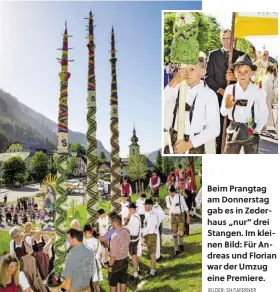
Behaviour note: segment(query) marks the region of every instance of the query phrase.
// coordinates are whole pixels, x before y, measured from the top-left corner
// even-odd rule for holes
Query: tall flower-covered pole
[[[87,119],[88,126],[87,133],[87,193],[90,199],[87,201],[88,221],[93,224],[98,218],[98,214],[96,210],[96,205],[98,202],[97,184],[98,180],[97,173],[97,158],[96,154],[97,150],[96,129],[96,92],[95,69],[95,65],[94,61],[95,53],[94,32],[93,17],[91,10],[88,18],[89,22],[88,27],[89,34],[88,35],[88,42],[87,46],[89,51],[88,62],[88,84],[87,107],[88,108]]]
[[[111,57],[110,61],[111,63],[111,96],[110,100],[111,110],[111,121],[110,125],[111,133],[111,140],[110,138],[111,146],[111,199],[112,207],[113,211],[119,213],[121,209],[121,205],[117,201],[121,195],[120,186],[120,172],[119,149],[119,142],[118,119],[118,103],[117,88],[116,67],[116,63],[117,59],[115,56],[116,51],[115,48],[115,40],[114,29],[112,26],[111,37]]]
[[[67,200],[67,191],[65,187],[65,184],[67,180],[67,169],[68,147],[68,106],[67,102],[68,98],[68,79],[70,78],[70,74],[68,71],[68,62],[73,61],[68,59],[68,38],[69,37],[67,30],[67,23],[65,23],[65,30],[63,36],[63,44],[61,49],[62,51],[62,55],[61,59],[58,58],[59,62],[61,65],[61,72],[59,73],[60,81],[59,115],[58,116],[58,144],[57,179],[57,191],[55,208],[56,210],[56,215],[54,227],[56,234],[56,240],[54,245],[55,255],[54,267],[56,275],[60,275],[62,271],[66,256],[65,243],[66,239],[65,222],[67,215],[65,204]]]

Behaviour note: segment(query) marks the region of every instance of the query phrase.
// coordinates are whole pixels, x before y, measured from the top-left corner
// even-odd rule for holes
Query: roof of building
[[[30,152],[35,152],[36,149],[41,149],[50,150],[51,148],[46,146],[43,142],[38,141],[34,139],[29,138],[27,139],[18,139],[15,141],[9,144],[9,146],[5,149],[8,149],[10,145],[16,143],[20,143],[25,149],[26,150]]]
[[[19,156],[20,157],[24,160],[29,157],[30,153],[31,152],[14,152],[10,153],[0,153],[0,161],[6,162],[4,161],[6,161],[10,158],[15,156]]]

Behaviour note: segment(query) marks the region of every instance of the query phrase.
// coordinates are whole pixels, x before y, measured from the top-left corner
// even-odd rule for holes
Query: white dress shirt
[[[196,196],[195,200],[198,205],[201,205],[202,203],[202,188],[201,188]]]
[[[243,99],[248,100],[247,106],[236,106],[234,114],[234,121],[242,123],[246,123],[252,118],[251,109],[254,102],[254,110],[256,127],[255,132],[256,130],[259,134],[265,125],[267,121],[268,115],[268,110],[266,102],[266,97],[263,91],[254,84],[250,83],[244,92],[239,83],[237,81],[235,91],[235,99],[238,100]],[[232,114],[233,108],[227,109],[225,105],[226,95],[231,94],[232,96],[233,89],[233,85],[229,85],[225,90],[221,108],[221,114],[224,116],[228,115],[229,120],[233,120]]]
[[[149,234],[157,234],[159,226],[158,219],[158,218],[153,209],[151,212],[147,212],[146,215],[145,222],[144,220],[143,236],[145,236]]]
[[[126,228],[130,231],[130,235],[133,236],[138,236],[140,234],[141,226],[141,220],[139,214],[136,213],[131,216],[127,225]]]
[[[191,107],[197,94],[197,96],[193,113],[192,122],[191,125],[189,119],[190,111],[185,111],[185,134],[190,136],[190,140],[192,143],[194,148],[198,147],[215,138],[220,134],[220,119],[218,99],[216,93],[201,81],[200,83],[191,88],[187,86],[186,97],[186,103],[188,103]],[[173,117],[173,111],[175,107],[177,97],[180,84],[178,84],[174,87],[165,86],[164,95],[164,127],[168,132],[172,125]],[[177,130],[177,126],[178,112],[177,113],[174,129]]]
[[[156,214],[158,218],[158,219],[160,225],[164,220],[166,217],[166,215],[159,204],[157,203],[155,203],[153,207],[153,210]]]
[[[104,234],[108,231],[110,224],[109,220],[107,215],[103,218],[101,218],[101,217],[97,220],[99,232],[100,236],[104,236]]]
[[[184,212],[189,210],[186,204],[185,200],[183,196],[179,194],[175,194],[173,198],[170,195],[166,196],[166,203],[168,210],[169,208],[170,214],[180,214]]]
[[[143,204],[145,204],[145,200],[139,199],[136,201],[137,211],[137,213],[140,215],[145,215],[146,211],[145,209],[145,205]]]
[[[121,211],[122,221],[122,225],[126,224],[125,223],[124,219],[128,217],[129,213],[128,207],[129,203],[130,202],[122,203],[124,202],[119,203],[121,204]]]

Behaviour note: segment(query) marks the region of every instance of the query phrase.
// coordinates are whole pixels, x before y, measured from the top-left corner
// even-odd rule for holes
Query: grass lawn
[[[172,257],[174,250],[173,244],[171,243],[165,244],[162,249],[163,261],[157,264],[157,274],[156,278],[144,280],[146,282],[139,291],[164,292],[202,292],[202,237],[201,230],[196,230],[194,234],[192,234],[184,239],[185,252],[179,256],[175,258]],[[146,252],[144,252],[140,260],[140,267],[141,271],[140,280],[143,279],[145,272],[150,273],[150,261],[148,260]],[[108,291],[107,276],[107,271],[103,269],[104,280],[101,285],[103,291]],[[134,292],[137,286],[130,283],[129,282],[127,292]],[[132,275],[132,269],[129,265],[129,276]]]
[[[10,240],[11,240],[9,235],[9,231],[0,231],[0,255],[5,255],[3,254],[9,253],[10,249]]]

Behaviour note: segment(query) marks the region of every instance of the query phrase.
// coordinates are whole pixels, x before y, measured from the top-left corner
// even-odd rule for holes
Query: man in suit
[[[224,91],[227,85],[227,81],[231,81],[231,84],[236,83],[236,78],[232,72],[227,72],[228,68],[228,61],[232,34],[231,30],[226,29],[221,31],[220,35],[221,39],[222,48],[210,52],[207,65],[207,70],[205,80],[207,84],[212,90],[216,92],[218,98],[219,106],[221,107]],[[216,153],[221,154],[222,135],[223,129],[223,122],[224,118],[220,113],[220,120],[221,124],[220,131],[220,135],[216,139]],[[233,49],[232,64],[241,56],[246,53]]]

